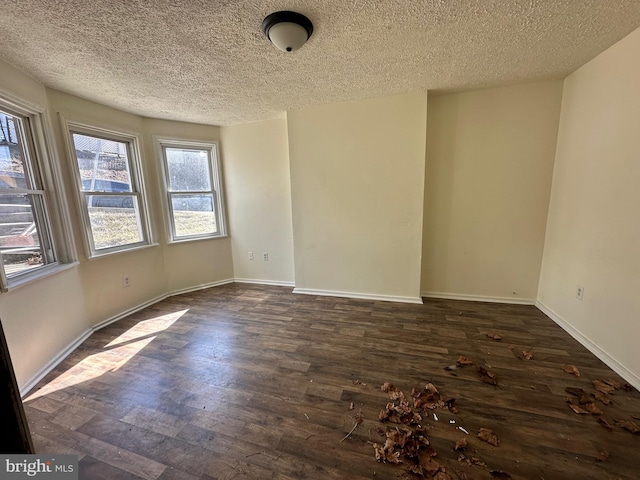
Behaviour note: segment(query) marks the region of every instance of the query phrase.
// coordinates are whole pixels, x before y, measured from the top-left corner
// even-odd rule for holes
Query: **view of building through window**
[[[93,250],[101,250],[144,242],[145,237],[141,216],[138,192],[133,179],[129,146],[128,142],[112,140],[73,131],[72,136],[81,184],[80,188],[89,224],[90,236]]]

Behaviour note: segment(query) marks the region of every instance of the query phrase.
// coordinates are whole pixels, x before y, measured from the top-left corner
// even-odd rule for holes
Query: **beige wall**
[[[490,299],[505,301],[533,303],[536,297],[540,270],[562,92],[562,81],[554,81],[430,97],[428,110],[422,274],[422,292],[428,295]]]
[[[89,331],[91,327],[169,293],[232,279],[233,271],[230,238],[223,238],[167,245],[164,226],[165,205],[162,201],[159,163],[153,141],[153,135],[206,140],[219,140],[219,127],[147,119],[120,111],[77,97],[49,89],[0,61],[0,89],[47,108],[52,128],[50,141],[62,174],[76,248],[70,255],[79,259],[80,263],[65,270],[0,294],[0,312],[19,384],[23,386],[29,383],[76,340]],[[121,130],[140,134],[144,181],[148,197],[155,240],[159,243],[144,249],[88,259],[83,247],[83,233],[73,188],[70,162],[63,138],[64,133],[58,111],[68,120],[116,130]],[[122,277],[125,273],[130,276],[131,286],[122,288]]]
[[[143,124],[145,135],[146,150],[150,153],[151,163],[149,170],[153,172],[157,179],[155,183],[157,192],[154,208],[156,215],[159,237],[165,246],[163,250],[164,258],[163,266],[169,292],[178,291],[198,286],[232,279],[234,275],[230,238],[226,237],[174,243],[166,245],[167,232],[166,219],[166,204],[160,189],[162,179],[160,154],[153,138],[155,136],[189,140],[220,141],[220,127],[145,118]],[[225,180],[225,171],[222,175],[223,185]]]
[[[383,295],[415,300],[419,298],[424,165],[427,101],[426,94],[415,94],[321,106],[288,112],[289,151],[291,175],[296,289],[333,291],[366,295]]]
[[[640,220],[640,131],[640,28],[565,79],[557,152],[538,299],[541,306],[611,366],[640,388],[640,356],[637,351],[640,340]],[[577,284],[584,286],[584,298],[580,302],[575,296]]]
[[[69,201],[72,207],[72,217],[78,250],[78,257],[81,263],[79,270],[83,287],[83,298],[88,322],[92,326],[165,293],[167,283],[165,278],[163,252],[160,246],[87,260],[87,253],[84,249],[83,238],[84,233],[79,214],[71,172],[72,164],[65,146],[63,137],[66,133],[58,115],[62,115],[66,121],[85,123],[93,126],[135,133],[143,135],[143,121],[141,117],[110,108],[96,103],[54,90],[47,89],[49,103],[52,111],[57,145],[65,177]],[[155,204],[153,193],[158,182],[153,167],[154,160],[142,141],[140,145],[143,165],[144,180],[150,204]],[[122,275],[130,275],[131,286],[126,289],[122,287]]]
[[[0,294],[0,315],[12,358],[18,381],[21,385],[37,372],[51,362],[63,349],[86,331],[89,327],[85,310],[84,291],[78,268],[72,268]],[[3,92],[15,95],[42,108],[47,108],[47,93],[42,85],[6,64],[0,61],[0,88]]]
[[[226,182],[227,208],[229,217],[235,278],[252,281],[258,280],[279,283],[294,283],[293,244],[287,127],[286,118],[273,120],[226,127],[221,128],[222,139],[221,143]],[[269,261],[263,260],[262,252],[268,252]],[[255,260],[249,260],[247,252],[253,252]]]

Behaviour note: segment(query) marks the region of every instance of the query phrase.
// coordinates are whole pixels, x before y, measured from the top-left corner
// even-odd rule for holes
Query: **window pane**
[[[1,194],[0,199],[0,250],[6,275],[10,277],[22,272],[35,269],[48,263],[46,257],[43,253],[37,228],[36,217],[34,213],[34,207],[41,203],[42,199],[39,195],[25,195]]]
[[[94,244],[96,250],[136,243],[144,241],[138,206],[138,199],[132,195],[113,196],[99,195],[87,195],[86,199]]]
[[[24,147],[19,132],[20,124],[18,119],[10,115],[0,112],[0,188],[14,188],[31,189],[33,188],[26,174],[24,151]]]
[[[82,183],[82,190],[93,192],[132,192],[127,149],[127,143],[114,141],[76,133],[72,133],[74,146]]]
[[[214,210],[213,194],[204,194],[202,195],[172,195],[171,200],[172,200],[173,218],[176,237],[216,233],[217,231],[217,225]]]
[[[207,191],[211,190],[208,150],[199,149],[171,148],[165,148],[167,162],[169,191]]]

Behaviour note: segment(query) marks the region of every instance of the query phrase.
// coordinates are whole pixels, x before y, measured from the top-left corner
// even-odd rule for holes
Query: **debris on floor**
[[[465,356],[461,355],[460,355],[457,361],[457,364],[461,366],[473,365],[473,361],[472,361]]]
[[[480,380],[485,383],[493,385],[497,385],[497,378],[495,374],[491,372],[490,372],[485,368],[481,366],[477,366],[477,371],[480,377]]]
[[[623,420],[614,420],[615,425],[625,429],[634,434],[640,434],[640,427],[634,422],[630,420],[626,420],[622,419]]]
[[[581,375],[579,371],[575,365],[567,364],[562,364],[562,369],[566,372],[575,376],[580,377]]]
[[[480,428],[479,432],[477,437],[487,443],[496,447],[499,445],[499,440],[496,434],[492,430],[484,428]]]
[[[406,464],[406,472],[401,478],[430,478],[442,480],[453,480],[444,465],[435,459],[437,453],[430,443],[427,433],[430,427],[419,423],[423,418],[427,421],[429,410],[447,409],[452,413],[457,413],[455,406],[455,398],[443,396],[433,383],[428,383],[421,389],[412,388],[411,392],[412,406],[402,391],[388,381],[381,386],[381,390],[388,394],[390,401],[380,413],[379,418],[381,422],[388,424],[386,431],[376,429],[385,442],[369,442],[373,446],[375,459],[379,462],[394,464]],[[463,437],[456,442],[453,450],[459,452],[458,461],[473,466],[487,468],[486,463],[476,457],[467,458],[462,452],[468,447],[468,440]],[[481,429],[478,437],[497,447],[500,441],[491,430]],[[458,429],[468,435],[468,430],[455,424],[455,420],[449,420],[448,427]],[[437,415],[433,411],[433,417],[437,421]]]

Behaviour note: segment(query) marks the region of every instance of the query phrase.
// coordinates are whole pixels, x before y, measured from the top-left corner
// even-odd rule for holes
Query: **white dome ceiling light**
[[[269,15],[262,21],[262,30],[269,40],[279,49],[286,52],[292,52],[297,50],[303,46],[313,33],[313,24],[306,16],[292,11],[279,11]]]

